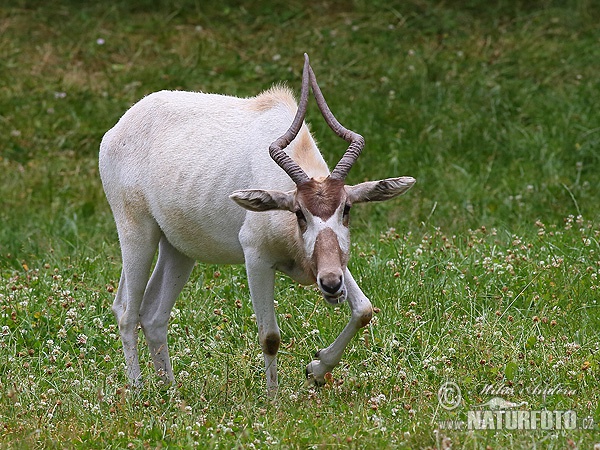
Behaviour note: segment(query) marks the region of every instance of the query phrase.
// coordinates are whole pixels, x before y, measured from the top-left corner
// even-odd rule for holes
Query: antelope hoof
[[[129,381],[126,385],[127,388],[134,392],[141,391],[144,386],[144,383],[141,376]]]
[[[307,385],[313,385],[318,387],[322,387],[326,384],[325,379],[325,374],[328,372],[321,361],[317,360],[312,360],[306,367],[306,371]]]
[[[278,390],[278,386],[274,385],[276,386],[268,386],[267,389],[267,398],[270,400],[274,400],[277,398]]]

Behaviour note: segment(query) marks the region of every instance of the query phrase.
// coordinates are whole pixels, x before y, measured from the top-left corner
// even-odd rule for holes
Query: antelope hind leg
[[[144,295],[140,311],[140,322],[151,353],[156,371],[165,383],[170,383],[174,381],[173,371],[171,366],[167,342],[167,329],[172,308],[183,287],[187,281],[194,266],[195,261],[179,252],[167,240],[163,234],[159,244],[158,259]]]
[[[127,374],[130,384],[135,387],[140,387],[142,383],[138,352],[138,326],[140,322],[140,309],[148,281],[150,269],[160,236],[160,231],[157,225],[150,221],[140,221],[136,227],[130,226],[120,226],[123,222],[117,221],[123,264],[122,274],[117,293],[112,309],[118,323],[127,370]]]

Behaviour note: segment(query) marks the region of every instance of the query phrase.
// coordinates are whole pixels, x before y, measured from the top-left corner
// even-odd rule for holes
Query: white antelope
[[[275,87],[255,97],[245,99],[220,95],[175,91],[162,91],[149,95],[130,108],[103,138],[100,148],[99,167],[104,189],[115,218],[122,252],[122,274],[112,309],[118,322],[130,384],[141,386],[141,372],[138,357],[138,325],[143,329],[157,372],[167,383],[174,380],[167,344],[167,329],[171,310],[191,272],[196,260],[208,263],[245,264],[266,370],[267,387],[271,393],[277,389],[277,354],[280,344],[280,333],[274,308],[275,271],[281,271],[302,284],[317,284],[325,300],[335,305],[347,299],[351,310],[351,320],[334,342],[318,352],[306,368],[306,376],[319,386],[325,382],[325,375],[338,364],[349,341],[372,318],[372,306],[347,268],[350,246],[348,223],[350,207],[355,203],[386,200],[407,191],[415,181],[412,177],[393,178],[350,186],[344,184],[345,177],[364,146],[364,138],[342,126],[329,110],[305,54],[301,96],[299,107],[288,89]],[[310,85],[325,120],[335,133],[351,144],[331,174],[304,121]],[[158,259],[150,277],[149,273],[158,246]]]

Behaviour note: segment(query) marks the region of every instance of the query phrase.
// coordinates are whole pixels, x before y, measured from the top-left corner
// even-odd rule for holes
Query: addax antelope
[[[266,369],[267,388],[273,393],[277,387],[277,354],[280,344],[280,333],[274,308],[275,271],[281,271],[303,285],[316,283],[327,303],[337,304],[347,300],[351,311],[350,321],[332,344],[319,352],[306,368],[307,377],[317,384],[323,384],[325,375],[338,364],[349,341],[372,318],[372,306],[347,268],[350,246],[348,223],[351,206],[357,203],[390,199],[408,190],[416,181],[410,177],[391,178],[348,186],[343,181],[365,145],[362,136],[342,126],[328,108],[306,54],[299,106],[288,88],[275,87],[252,98],[246,98],[178,91],[162,91],[149,95],[130,108],[104,137],[100,145],[99,165],[103,186],[114,215],[122,252],[122,274],[112,309],[118,322],[129,380],[133,386],[141,386],[141,372],[138,357],[138,326],[143,329],[157,372],[167,383],[174,380],[167,344],[167,329],[171,310],[196,261],[208,263],[245,264],[249,288]],[[351,144],[331,173],[304,122],[311,86],[318,106],[328,125],[337,135]],[[158,258],[150,277],[151,266],[158,247]]]

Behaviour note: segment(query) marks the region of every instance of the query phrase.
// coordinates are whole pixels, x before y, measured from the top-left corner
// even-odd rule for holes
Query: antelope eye
[[[299,208],[296,212],[295,210],[295,214],[299,223],[306,223],[306,219],[303,213]]]
[[[350,219],[349,214],[351,207],[351,205],[349,204],[345,204],[343,212],[342,222],[344,226],[348,227],[349,225],[349,221]]]

